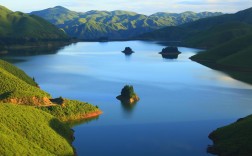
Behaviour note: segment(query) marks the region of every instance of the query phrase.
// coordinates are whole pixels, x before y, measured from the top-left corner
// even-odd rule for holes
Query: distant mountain
[[[204,52],[203,52],[191,57],[191,59],[209,67],[227,72],[230,75],[235,78],[252,84],[252,64],[251,60],[252,56],[252,8],[251,8],[232,15],[216,17],[217,18],[210,18],[210,20],[205,22],[213,25],[212,27],[204,30],[202,30],[186,39],[187,45],[199,46],[212,47]],[[190,25],[190,29],[194,29],[192,25]],[[200,22],[194,22],[198,24],[203,24]]]
[[[69,37],[63,32],[65,31],[61,30],[45,20],[40,17],[34,15],[30,15],[20,12],[13,12],[3,6],[0,6],[0,44],[5,44],[9,42],[20,41],[20,40],[25,41],[47,40],[67,39]]]
[[[224,24],[230,22],[241,22],[249,24],[252,24],[252,8],[248,8],[250,9],[243,10],[238,12],[234,14],[225,14],[220,16],[203,19],[190,23],[185,24],[181,27],[186,28],[193,30],[205,30],[217,25]]]
[[[186,12],[180,14],[159,12],[149,16],[132,12],[118,10],[109,12],[110,11],[98,11],[94,10],[90,11],[84,13],[71,11],[65,8],[60,6],[39,11],[35,11],[30,14],[33,14],[39,16],[47,20],[53,24],[61,28],[70,36],[88,40],[103,38],[114,39],[128,39],[134,36],[144,33],[148,32],[168,26],[174,26],[197,20],[203,18],[221,15],[222,13],[216,12],[218,13],[204,12],[200,13]]]
[[[212,48],[203,53],[198,54],[192,57],[192,59],[198,61],[207,60],[208,62],[212,62],[226,66],[227,65],[248,68],[252,68],[252,63],[250,63],[250,59],[252,56],[251,48],[252,42],[252,8],[230,15],[226,15],[205,19],[188,24],[183,25],[183,27],[189,26],[189,29],[197,29],[195,25],[203,25],[204,22],[209,24],[213,27],[200,31],[189,38],[187,38],[187,42],[196,46],[199,45],[211,45]]]
[[[250,8],[245,10],[238,12],[234,14],[228,14],[212,17],[202,19],[192,22],[183,24],[176,27],[167,27],[148,33],[140,35],[137,39],[154,40],[162,40],[169,41],[178,40],[183,42],[190,46],[207,47],[216,46],[214,45],[222,42],[230,40],[248,33],[251,29],[252,19],[252,8]]]
[[[168,42],[167,44],[176,44],[170,41],[178,41],[175,43],[185,46],[206,48],[207,50],[204,52],[199,53],[191,57],[191,59],[209,67],[227,72],[228,74],[237,79],[247,82],[252,83],[252,65],[251,61],[252,55],[252,8],[251,8],[241,11],[234,14],[229,14],[201,19],[193,22],[187,23],[177,26],[171,26],[167,27],[151,32],[143,34],[135,39],[154,40],[158,40]]]

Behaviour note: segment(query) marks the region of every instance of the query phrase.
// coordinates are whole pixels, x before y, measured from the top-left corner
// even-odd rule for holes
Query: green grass
[[[37,107],[37,108],[49,113],[56,117],[62,121],[70,121],[84,119],[86,115],[99,111],[100,111],[98,107],[93,105],[75,100],[72,100],[64,99],[64,103],[61,105],[45,107]]]
[[[0,151],[1,155],[45,155],[43,156],[52,155],[74,155],[74,151],[71,146],[72,138],[73,133],[68,126],[62,123],[57,119],[51,115],[35,108],[34,107],[20,106],[9,104],[0,104],[0,136],[1,140],[0,147]]]
[[[49,101],[50,95],[37,87],[37,84],[27,75],[23,71],[12,65],[4,61],[0,60],[0,136],[1,140],[0,147],[0,155],[41,155],[45,156],[50,155],[60,155],[65,156],[70,155],[74,155],[74,151],[71,145],[73,140],[73,132],[68,125],[62,123],[61,121],[78,120],[83,118],[92,113],[100,111],[97,106],[94,106],[90,104],[81,102],[75,100],[59,99],[54,100],[57,102],[63,101],[62,105],[50,106],[46,107],[41,105],[51,104],[51,101]],[[38,105],[41,107],[33,107]],[[13,105],[15,104],[21,104],[19,105]]]
[[[19,69],[13,65],[5,61],[1,60],[0,61],[0,68],[3,69],[13,75],[24,81],[29,84],[33,86],[37,86],[37,83],[23,71]]]
[[[211,49],[206,51],[207,52],[200,53],[192,57],[193,60],[209,60],[213,61],[217,63],[225,64],[225,62],[228,62],[228,64],[232,63],[235,66],[243,66],[243,63],[245,63],[243,59],[248,59],[244,57],[247,56],[252,56],[252,53],[250,52],[251,48],[252,37],[252,33],[251,33],[247,35],[243,35],[242,37],[236,38],[230,41],[226,42],[225,41],[222,45],[221,43],[215,47]],[[236,61],[235,60],[239,62],[237,64],[233,63],[232,62],[232,61]],[[238,59],[234,58],[234,56],[239,56],[240,58]]]
[[[252,32],[252,25],[240,22],[228,22],[226,23],[214,26],[212,28],[198,32],[191,36],[190,36],[184,40],[185,44],[189,46],[196,47],[211,48],[232,40],[243,36]]]
[[[224,127],[220,128],[219,128],[213,132],[209,135],[209,138],[213,140],[214,144],[212,148],[215,153],[220,155],[227,156],[250,156],[252,152],[252,115],[249,116],[244,118],[239,121]]]
[[[46,104],[43,98],[50,98],[50,95],[42,90],[40,88],[36,87],[36,83],[30,78],[22,71],[16,67],[2,60],[0,62],[0,100],[3,102],[11,102],[19,104],[34,105],[42,105]]]
[[[252,45],[248,46],[250,47],[243,48],[237,52],[233,54],[218,61],[219,65],[220,64],[231,66],[237,66],[245,68],[252,68],[252,60],[251,62],[252,54]]]
[[[252,54],[252,35],[251,33],[238,38],[237,38],[219,45],[211,49],[201,53],[195,55],[191,57],[191,59],[207,66],[214,69],[221,70],[227,73],[232,77],[238,80],[244,81],[244,82],[252,84],[252,60],[251,62]]]
[[[2,6],[0,6],[0,44],[4,45],[19,42],[33,42],[39,40],[59,40],[68,39],[67,35],[52,24],[43,19],[39,17],[34,15],[30,15],[20,12],[13,12]]]

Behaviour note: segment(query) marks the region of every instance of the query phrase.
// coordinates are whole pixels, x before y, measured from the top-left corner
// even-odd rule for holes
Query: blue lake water
[[[79,124],[74,127],[76,139],[73,144],[76,149],[78,155],[93,156],[110,156],[114,155],[121,156],[183,156],[187,155],[198,156],[211,155],[206,153],[206,148],[211,142],[208,138],[209,133],[219,127],[230,123],[241,117],[243,117],[252,113],[252,86],[233,79],[224,73],[203,66],[188,59],[191,56],[199,52],[199,49],[179,47],[179,50],[183,53],[175,60],[170,60],[164,59],[158,54],[164,46],[152,42],[131,41],[127,42],[107,42],[103,43],[89,42],[82,42],[65,47],[54,54],[25,57],[18,57],[27,61],[14,63],[19,67],[36,79],[42,89],[46,90],[54,97],[62,96],[68,98],[82,100],[99,106],[103,113],[100,117],[90,122]],[[140,101],[131,107],[124,106],[115,98],[126,84],[133,85],[136,92],[140,96]],[[129,56],[125,56],[121,51],[127,46],[131,47],[136,52]]]

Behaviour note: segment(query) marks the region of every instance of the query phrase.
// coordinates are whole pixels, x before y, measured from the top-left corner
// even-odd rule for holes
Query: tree
[[[125,85],[121,92],[121,96],[122,96],[129,99],[130,98],[131,98],[135,95],[133,86],[129,85]]]

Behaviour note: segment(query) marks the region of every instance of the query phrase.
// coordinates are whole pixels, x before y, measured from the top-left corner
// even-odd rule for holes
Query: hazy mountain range
[[[207,18],[201,19],[196,21],[183,24],[175,27],[171,26],[172,27],[167,27],[141,35],[137,38],[148,40],[168,40],[172,41],[176,40],[193,43],[194,41],[194,46],[208,47],[208,44],[213,43],[212,46],[216,43],[220,43],[219,40],[224,37],[228,40],[233,36],[245,34],[249,31],[252,23],[252,8],[251,8],[238,12],[234,14],[226,14],[214,17]],[[201,41],[201,44],[197,43]]]
[[[101,38],[116,39],[128,39],[141,34],[162,28],[168,26],[175,26],[194,21],[203,18],[221,15],[222,13],[218,12],[214,13],[208,12],[195,13],[193,12],[185,12],[180,14],[174,13],[167,13],[161,12],[153,14],[149,16],[133,12],[117,10],[118,11],[98,11],[94,10],[86,12],[78,12],[72,11],[60,6],[56,6],[56,7],[38,11],[31,12],[32,15],[36,15],[41,17],[47,20],[58,27],[63,29],[69,36],[89,40],[93,40]]]

